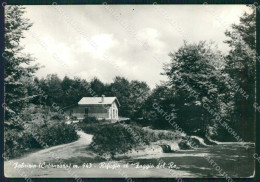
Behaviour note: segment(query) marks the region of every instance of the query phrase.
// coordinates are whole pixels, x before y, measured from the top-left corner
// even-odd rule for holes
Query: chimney
[[[101,103],[105,102],[104,101],[104,99],[105,95],[102,95],[101,99]]]

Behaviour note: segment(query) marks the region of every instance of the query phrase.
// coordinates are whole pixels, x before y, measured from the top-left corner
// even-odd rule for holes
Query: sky
[[[215,43],[222,52],[227,53],[229,49],[227,45],[222,42],[227,39],[224,34],[225,30],[229,28],[232,23],[239,23],[239,17],[246,11],[250,9],[244,5],[156,5],[54,5],[26,6],[26,12],[24,16],[29,19],[34,24],[29,31],[25,32],[25,37],[21,43],[25,47],[24,52],[29,53],[35,58],[35,63],[39,63],[42,67],[35,75],[41,78],[49,74],[57,74],[61,79],[66,75],[72,78],[76,76],[90,81],[95,76],[105,83],[112,83],[114,76],[123,76],[130,80],[136,80],[145,81],[152,88],[162,80],[167,78],[159,73],[163,72],[163,64],[171,62],[168,54],[175,51],[182,45],[184,40],[192,43],[196,43],[200,41],[214,41]]]

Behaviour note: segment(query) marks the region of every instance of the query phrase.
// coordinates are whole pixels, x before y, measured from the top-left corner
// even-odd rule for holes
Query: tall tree
[[[68,77],[66,75],[63,79],[61,84],[63,92],[63,97],[62,95],[63,100],[63,104],[62,104],[64,107],[69,106],[73,104],[77,103],[77,100],[75,100],[75,95],[74,97],[75,92],[74,85],[73,86],[74,81]]]
[[[5,59],[5,74],[4,72],[5,78],[4,80],[5,84],[5,101],[6,105],[5,110],[5,116],[6,122],[12,120],[12,114],[19,114],[24,107],[26,102],[28,101],[26,89],[23,83],[23,79],[33,76],[31,75],[40,67],[36,66],[30,66],[29,64],[35,60],[28,54],[23,53],[23,47],[20,43],[21,39],[24,38],[24,32],[28,30],[32,25],[29,20],[23,17],[25,11],[24,7],[11,5],[7,5],[5,8],[5,50],[3,54]]]
[[[145,112],[144,108],[145,106],[145,102],[148,97],[150,93],[150,89],[146,82],[136,81],[138,80],[134,80],[130,82],[130,89],[129,87],[130,92],[129,103],[127,103],[131,106],[130,115],[131,118],[141,118],[144,116]]]
[[[211,126],[214,118],[213,114],[209,112],[205,106],[206,104],[217,113],[221,111],[221,106],[225,101],[220,97],[225,93],[226,87],[225,83],[223,82],[225,75],[220,73],[220,68],[214,63],[221,63],[223,60],[220,52],[212,48],[212,45],[205,42],[200,42],[197,44],[189,44],[184,41],[184,45],[175,52],[170,54],[171,62],[164,67],[164,73],[168,78],[168,86],[172,91],[173,95],[175,95],[174,100],[176,111],[177,121],[187,133],[192,133],[196,131],[198,135],[204,137],[207,135],[208,127]]]
[[[175,95],[172,89],[169,89],[168,85],[163,84],[159,86],[157,85],[152,91],[152,92],[146,100],[144,104],[143,103],[144,107],[145,113],[144,117],[149,120],[149,121],[153,126],[154,127],[158,129],[173,129],[173,128],[169,122],[175,121],[176,117],[175,112],[176,107],[175,106]]]
[[[49,74],[51,75],[47,75],[46,82],[48,87],[47,92],[49,96],[48,99],[49,99],[49,103],[47,104],[51,105],[55,102],[56,103],[59,105],[61,105],[63,101],[63,92],[61,83],[62,83],[61,79],[56,75],[58,74]]]
[[[131,107],[129,104],[130,100],[130,92],[129,87],[130,89],[130,84],[128,80],[127,79],[123,77],[118,76],[114,78],[114,82],[110,84],[112,85],[110,86],[112,94],[117,97],[119,101],[121,106],[120,105],[119,115],[125,117],[130,117]]]
[[[232,114],[237,117],[234,118],[236,123],[237,128],[239,132],[245,140],[254,140],[255,110],[253,106],[255,101],[256,77],[256,25],[256,9],[252,8],[250,13],[245,13],[240,19],[240,23],[231,25],[231,30],[227,30],[225,34],[229,38],[224,42],[228,44],[231,49],[227,57],[227,63],[226,72],[229,74],[233,81],[238,86],[233,86],[235,87],[239,87],[239,89],[233,88],[234,110]]]

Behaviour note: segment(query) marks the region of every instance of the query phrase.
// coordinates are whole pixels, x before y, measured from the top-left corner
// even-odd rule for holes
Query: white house
[[[86,117],[94,117],[98,119],[103,119],[118,120],[118,112],[120,105],[120,104],[116,97],[105,97],[103,94],[102,97],[84,97],[79,101],[77,105],[70,107],[66,109],[66,112],[71,116],[77,117],[77,119],[83,119]]]

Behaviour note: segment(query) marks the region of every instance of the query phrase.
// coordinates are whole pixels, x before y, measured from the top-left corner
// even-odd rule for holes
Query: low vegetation
[[[77,140],[78,136],[74,128],[64,123],[64,117],[59,114],[49,112],[49,116],[48,119],[44,113],[47,109],[41,109],[42,113],[36,112],[37,107],[31,105],[28,110],[27,110],[22,113],[23,119],[28,118],[24,125],[18,124],[15,128],[12,124],[12,126],[5,127],[4,135],[5,153],[5,158],[11,158],[18,157],[27,152],[32,150],[44,148],[52,146],[71,142]]]
[[[30,132],[27,130],[20,131],[15,129],[9,129],[4,131],[5,156],[5,157],[10,158],[18,157],[25,153],[25,152],[30,151],[34,149],[39,149],[56,145],[67,143],[74,141],[78,139],[78,136],[74,129],[67,125],[63,123],[58,122],[54,120],[51,121],[47,123],[51,125],[43,126],[38,126],[31,130],[33,132]]]
[[[101,155],[107,153],[114,155],[116,151],[118,153],[122,153],[126,152],[131,149],[140,144],[140,141],[137,141],[132,134],[128,132],[126,128],[121,125],[117,123],[113,124],[107,124],[93,123],[89,124],[83,123],[79,123],[79,127],[85,132],[94,135],[92,145],[91,143],[92,149],[96,152]],[[142,134],[143,135],[140,130],[135,130],[138,134]],[[148,140],[144,140],[146,141],[144,142],[148,144]]]
[[[80,128],[85,132],[94,135],[93,140],[91,144],[92,149],[98,154],[102,156],[104,154],[110,154],[112,157],[116,154],[120,154],[128,152],[137,147],[143,146],[147,146],[150,144],[160,141],[167,141],[171,143],[178,143],[180,149],[189,149],[192,147],[187,143],[189,143],[181,134],[180,132],[163,130],[155,130],[148,127],[143,127],[137,124],[139,122],[131,121],[112,123],[103,123],[97,121],[97,123],[91,122],[93,123],[88,123],[84,122],[78,123],[79,128]],[[169,148],[170,147],[164,144],[159,146],[161,146],[164,152],[166,152],[165,148]],[[196,139],[193,139],[198,145],[200,141],[196,141]],[[168,150],[168,152],[173,152],[172,150]]]

